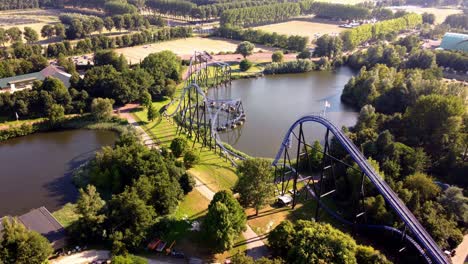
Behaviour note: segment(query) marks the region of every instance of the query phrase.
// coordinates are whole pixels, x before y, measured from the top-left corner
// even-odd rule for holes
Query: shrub
[[[179,182],[179,183],[184,193],[185,194],[186,194],[192,191],[194,186],[195,186],[195,180],[193,176],[187,173],[185,173],[180,177]]]
[[[293,73],[299,73],[312,71],[314,68],[314,64],[312,61],[308,60],[297,60],[295,61],[286,62],[280,63],[272,63],[266,66],[264,70],[265,75],[266,74],[272,74]]]
[[[191,150],[189,150],[185,152],[183,160],[184,160],[184,164],[187,169],[191,168],[192,167],[198,163],[200,158],[198,154]]]
[[[275,51],[272,55],[272,61],[275,62],[282,62],[284,58],[284,55],[282,51]]]
[[[103,121],[110,120],[112,116],[112,111],[113,111],[112,107],[114,102],[114,100],[110,99],[99,98],[95,98],[92,102],[91,107],[91,113],[95,120],[99,121]]]
[[[181,157],[184,153],[186,149],[188,146],[188,142],[183,138],[179,137],[172,140],[170,147],[171,150],[175,157]]]
[[[245,72],[245,71],[249,70],[252,66],[252,62],[251,62],[246,59],[245,59],[241,61],[239,65],[240,70]]]
[[[310,59],[312,54],[311,53],[309,50],[305,50],[303,51],[302,51],[298,54],[296,58],[299,59]]]

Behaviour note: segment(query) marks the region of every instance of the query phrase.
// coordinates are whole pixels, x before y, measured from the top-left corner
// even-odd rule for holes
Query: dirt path
[[[468,234],[466,235],[465,235],[462,242],[456,249],[456,254],[452,259],[453,264],[463,264],[468,262]]]
[[[136,109],[140,107],[140,105],[136,104],[128,104],[118,109],[118,115],[123,118],[127,119],[128,123],[132,125],[137,131],[143,143],[149,147],[157,147],[154,141],[151,136],[146,133],[139,122],[135,118],[131,113],[131,111]]]

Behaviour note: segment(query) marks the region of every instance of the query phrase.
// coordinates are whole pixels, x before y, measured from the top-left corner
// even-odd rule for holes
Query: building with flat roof
[[[41,81],[48,77],[53,77],[58,79],[62,81],[67,88],[69,88],[70,84],[69,80],[71,76],[71,74],[64,72],[55,66],[51,65],[38,72],[21,75],[0,79],[0,92],[8,92],[12,93],[18,91],[26,89],[31,89],[34,81],[38,80]]]
[[[450,33],[450,32],[445,34],[442,40],[440,47],[445,50],[454,50],[459,51],[468,52],[468,34],[454,33]]]
[[[63,249],[66,244],[66,235],[64,227],[59,223],[45,207],[39,207],[41,208],[34,209],[27,213],[22,215],[17,218],[19,222],[23,224],[27,229],[35,231],[39,233],[48,239],[55,250]],[[4,227],[0,221],[0,234]]]

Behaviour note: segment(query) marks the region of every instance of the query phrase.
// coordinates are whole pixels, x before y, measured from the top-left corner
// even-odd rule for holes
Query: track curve
[[[235,107],[241,104],[241,99],[215,99],[209,98],[197,82],[199,75],[209,67],[224,67],[230,69],[230,65],[224,62],[218,61],[212,61],[212,56],[205,52],[195,52],[190,61],[188,76],[185,86],[178,100],[178,103],[175,109],[172,113],[167,113],[167,106],[164,112],[164,116],[168,118],[174,117],[176,115],[181,112],[183,102],[189,91],[194,90],[200,95],[202,100],[206,106],[217,105],[222,105],[227,108],[231,107]],[[230,161],[235,167],[237,164],[236,160],[244,160],[245,158],[227,149],[224,144],[219,135],[215,120],[218,120],[219,115],[224,109],[220,107],[213,108],[208,108],[209,118],[212,120],[211,125],[211,136],[214,140],[216,145],[220,148],[222,152]],[[194,66],[197,62],[197,56],[204,56],[207,63],[203,64],[199,67]],[[238,114],[231,122],[235,123],[241,120],[244,116]],[[174,104],[173,100],[170,104]]]
[[[272,164],[276,166],[284,150],[288,147],[289,139],[295,128],[301,124],[309,122],[319,123],[329,129],[344,148],[382,195],[389,205],[394,209],[401,219],[408,227],[412,232],[420,244],[418,248],[423,255],[425,255],[428,262],[434,261],[435,263],[446,264],[450,263],[442,251],[437,244],[427,232],[412,213],[398,197],[396,193],[390,188],[369,163],[365,157],[348,137],[332,123],[327,119],[319,115],[308,115],[297,120],[288,130],[283,140],[280,148]],[[397,231],[393,227],[373,225],[363,225],[360,227],[386,229],[386,230]],[[349,222],[324,206],[325,209],[340,221]],[[415,246],[418,243],[410,238]],[[325,205],[321,203],[320,205]]]

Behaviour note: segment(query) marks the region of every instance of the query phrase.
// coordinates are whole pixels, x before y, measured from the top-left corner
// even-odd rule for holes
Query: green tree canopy
[[[239,43],[235,52],[240,54],[245,58],[248,56],[253,54],[253,50],[255,49],[255,45],[248,41],[244,41],[240,43]]]
[[[273,201],[275,187],[273,177],[273,169],[269,161],[262,159],[247,159],[240,164],[237,168],[237,173],[239,177],[237,184],[236,182],[235,190],[240,193],[240,201],[245,206],[251,206],[255,208],[257,216],[260,209],[264,207]]]
[[[208,208],[208,212],[203,223],[203,229],[215,252],[222,252],[228,249],[232,248],[235,240],[245,228],[246,222],[246,216],[238,201],[235,199],[230,191],[221,191],[216,193]]]
[[[30,231],[16,219],[11,220],[4,218],[2,223],[3,227],[0,243],[0,262],[7,264],[41,264],[45,262],[52,253],[53,251],[49,241],[38,233],[34,231]]]
[[[105,121],[109,120],[112,116],[113,109],[112,106],[114,101],[112,99],[96,98],[92,100],[91,109],[91,113],[96,121]]]

